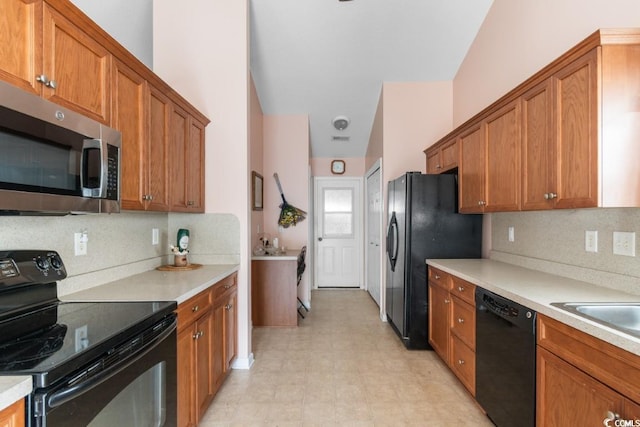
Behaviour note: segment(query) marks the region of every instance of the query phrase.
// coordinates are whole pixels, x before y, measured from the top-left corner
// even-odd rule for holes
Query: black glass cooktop
[[[34,309],[0,321],[0,375],[34,375],[34,386],[45,387],[108,351],[116,344],[153,325],[177,308],[175,302],[55,302],[46,306]]]

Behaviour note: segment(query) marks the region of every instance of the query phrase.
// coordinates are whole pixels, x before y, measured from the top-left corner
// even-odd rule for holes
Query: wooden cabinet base
[[[252,321],[254,326],[297,326],[297,288],[296,284],[297,274],[297,260],[253,260],[252,265]]]
[[[0,411],[0,427],[25,427],[25,406],[24,399],[21,399],[10,406]]]

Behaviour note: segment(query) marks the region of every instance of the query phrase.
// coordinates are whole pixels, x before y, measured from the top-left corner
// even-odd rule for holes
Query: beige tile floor
[[[312,310],[297,328],[255,328],[253,332],[253,349],[255,360],[252,370],[233,370],[199,425],[206,427],[224,426],[492,426],[463,387],[434,353],[429,351],[406,350],[388,324],[379,320],[377,305],[364,290],[317,290],[312,295]]]

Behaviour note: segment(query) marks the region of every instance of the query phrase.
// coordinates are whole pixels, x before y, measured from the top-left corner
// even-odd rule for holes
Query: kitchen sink
[[[589,319],[601,324],[621,331],[640,338],[640,303],[552,303],[551,305],[575,314]]]

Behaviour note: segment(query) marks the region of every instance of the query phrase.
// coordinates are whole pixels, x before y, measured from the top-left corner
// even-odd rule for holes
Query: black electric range
[[[57,297],[57,281],[65,278],[67,274],[63,263],[56,251],[0,251],[0,375],[32,375],[34,392],[47,394],[47,390],[53,390],[61,383],[75,384],[82,378],[108,376],[99,372],[110,370],[114,366],[140,357],[152,347],[150,343],[173,333],[173,348],[175,353],[175,302],[62,302]],[[38,408],[31,408],[30,412],[34,413]]]

